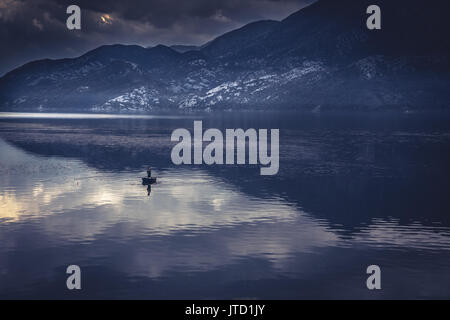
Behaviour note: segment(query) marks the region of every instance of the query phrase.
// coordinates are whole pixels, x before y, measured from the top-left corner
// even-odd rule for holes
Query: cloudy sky
[[[126,0],[122,1],[106,0],[0,0],[0,41],[2,48],[0,52],[0,75],[28,61],[45,58],[75,57],[101,45],[114,43],[131,44],[138,44],[143,46],[183,44],[202,44],[223,33],[253,21],[263,19],[273,19],[280,20],[314,0]],[[73,3],[81,7],[81,30],[68,30],[66,26],[66,8]]]

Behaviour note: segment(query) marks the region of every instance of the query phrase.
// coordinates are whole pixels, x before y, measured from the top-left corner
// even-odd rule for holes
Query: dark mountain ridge
[[[0,110],[59,110],[74,109],[86,111],[144,111],[164,109],[191,110],[288,108],[312,110],[355,108],[366,110],[392,108],[404,110],[417,109],[449,108],[450,48],[446,15],[450,6],[447,2],[438,0],[430,2],[415,0],[376,0],[382,11],[382,30],[368,30],[366,26],[366,9],[374,1],[362,0],[320,0],[280,21],[257,21],[222,35],[200,47],[169,47],[161,45],[145,48],[135,45],[112,45],[102,46],[74,59],[42,60],[29,63],[8,73],[0,79]]]

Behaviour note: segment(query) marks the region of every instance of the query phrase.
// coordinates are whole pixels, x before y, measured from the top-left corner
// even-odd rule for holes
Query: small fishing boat
[[[156,177],[143,177],[142,180],[142,184],[144,185],[148,185],[156,183],[157,179]]]

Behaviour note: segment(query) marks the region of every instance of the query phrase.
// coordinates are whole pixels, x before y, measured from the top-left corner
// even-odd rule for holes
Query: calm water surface
[[[241,114],[214,116],[140,116],[0,114],[0,298],[210,298],[275,298],[450,298],[450,117],[443,115],[395,114],[337,115],[269,115]],[[174,166],[170,159],[170,133],[178,127],[193,130],[193,119],[203,120],[203,128],[280,128],[280,170],[277,176],[259,176],[259,166]],[[382,290],[374,292],[366,289],[366,267],[374,263],[382,268]],[[65,269],[73,263],[82,268],[82,291],[67,291]],[[149,191],[140,181],[149,163],[159,180]]]

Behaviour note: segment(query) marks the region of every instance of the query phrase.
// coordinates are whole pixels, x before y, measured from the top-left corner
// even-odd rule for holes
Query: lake
[[[450,116],[446,114],[346,113],[311,114],[255,113],[234,113],[214,115],[149,116],[74,114],[28,114],[0,113],[0,298],[61,299],[139,298],[144,299],[335,299],[450,298]],[[261,176],[258,165],[173,165],[169,154],[175,143],[170,141],[170,135],[177,127],[193,131],[193,120],[203,120],[203,128],[280,128],[280,161],[278,175]],[[80,266],[82,273],[82,291],[66,289],[66,267],[74,264]],[[367,290],[368,265],[380,265],[382,290]],[[149,164],[159,183],[148,188],[140,182]]]

